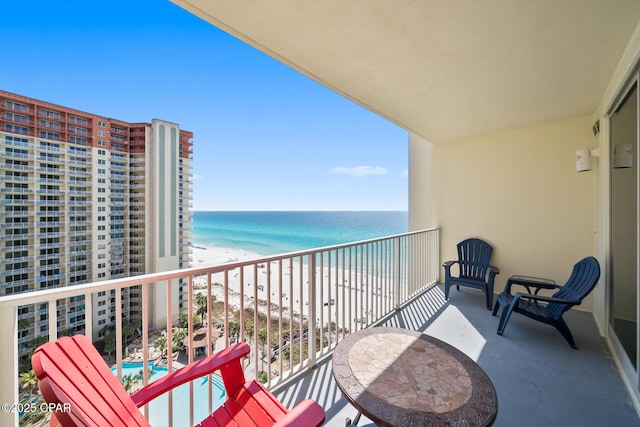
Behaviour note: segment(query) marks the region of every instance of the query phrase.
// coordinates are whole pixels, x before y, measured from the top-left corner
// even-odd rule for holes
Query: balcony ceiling
[[[436,143],[590,114],[594,112],[640,19],[640,0],[521,0],[453,1],[324,0],[320,1],[296,0],[172,0],[181,6],[232,35],[402,127]]]

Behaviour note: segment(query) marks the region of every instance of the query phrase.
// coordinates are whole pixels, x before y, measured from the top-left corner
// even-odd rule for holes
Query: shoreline
[[[228,294],[226,298],[230,307],[238,308],[251,306],[257,297],[259,310],[266,314],[268,305],[279,307],[284,317],[297,316],[307,317],[309,312],[309,291],[308,286],[309,270],[304,264],[302,269],[299,261],[284,260],[281,264],[276,261],[261,264],[258,269],[246,268],[243,275],[236,269],[227,271]],[[354,322],[360,322],[367,318],[367,314],[376,315],[370,309],[362,312],[364,302],[362,284],[359,278],[347,271],[343,274],[336,271],[335,267],[329,268],[325,266],[321,271],[316,271],[318,283],[322,285],[316,288],[316,299],[323,305],[316,307],[316,316],[326,322],[330,319],[333,323],[339,318],[335,301],[343,298]],[[239,249],[227,248],[198,244],[193,244],[193,267],[210,267],[239,262],[251,261],[269,256]],[[212,286],[212,293],[219,300],[225,300],[225,272],[211,274],[212,284],[220,284],[220,286]],[[194,279],[194,294],[206,292],[206,275]],[[372,302],[365,307],[377,311]],[[341,322],[351,323],[351,319],[342,318]],[[382,289],[371,292],[377,296]],[[366,280],[374,280],[374,276],[369,276]],[[244,304],[240,302],[241,294],[244,298]],[[239,282],[242,276],[243,283]]]

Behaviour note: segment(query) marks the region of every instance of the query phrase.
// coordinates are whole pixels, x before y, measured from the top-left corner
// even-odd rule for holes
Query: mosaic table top
[[[497,396],[491,381],[480,367],[471,359],[455,348],[435,338],[409,330],[393,328],[368,328],[349,335],[336,347],[333,357],[333,373],[339,387],[347,399],[361,412],[381,426],[422,426],[435,425],[485,426],[492,424],[497,412]]]

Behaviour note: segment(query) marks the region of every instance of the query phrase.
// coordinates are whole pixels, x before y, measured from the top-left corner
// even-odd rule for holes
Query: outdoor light
[[[633,157],[630,153],[632,148],[632,144],[621,144],[614,147],[613,164],[614,168],[632,168]]]
[[[586,149],[576,151],[576,155],[580,158],[576,162],[576,170],[579,172],[588,171],[592,169],[591,162],[591,157],[599,157],[599,149],[594,149],[592,150]]]

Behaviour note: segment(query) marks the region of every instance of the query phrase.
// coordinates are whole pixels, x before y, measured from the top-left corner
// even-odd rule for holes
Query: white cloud
[[[330,170],[330,173],[335,174],[345,174],[355,176],[383,175],[388,173],[387,169],[379,166],[360,166],[351,168],[347,167],[336,167]]]

